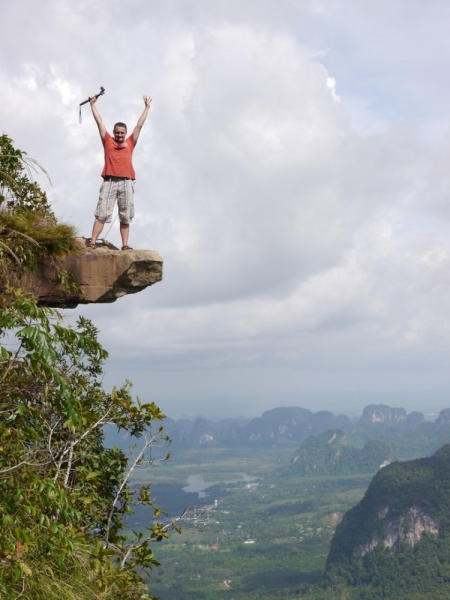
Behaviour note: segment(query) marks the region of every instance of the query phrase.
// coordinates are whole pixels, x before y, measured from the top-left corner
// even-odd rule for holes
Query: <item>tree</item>
[[[0,527],[0,597],[16,599],[18,593],[30,598],[149,598],[142,578],[135,569],[148,569],[158,564],[151,548],[151,543],[167,537],[169,529],[178,529],[179,519],[166,524],[156,522],[147,528],[146,534],[139,533],[130,538],[122,534],[126,518],[135,502],[152,505],[155,519],[162,514],[153,504],[148,484],[134,489],[128,480],[131,470],[152,461],[150,451],[154,445],[168,443],[159,422],[165,417],[154,403],[134,403],[129,392],[129,383],[108,393],[101,386],[102,366],[108,355],[97,341],[97,330],[90,321],[81,317],[76,328],[63,326],[60,313],[54,310],[39,308],[34,300],[15,290],[1,296],[0,333],[4,343],[0,348]],[[106,448],[103,444],[103,429],[109,423],[126,431],[140,442],[140,448],[131,465],[122,450]]]
[[[75,328],[64,326],[60,311],[39,307],[34,298],[21,292],[17,285],[23,271],[35,268],[42,256],[53,258],[75,249],[75,229],[58,222],[49,205],[45,194],[31,178],[31,169],[40,165],[13,147],[11,139],[4,135],[0,139],[0,375],[0,597],[7,599],[106,599],[129,600],[150,598],[144,579],[147,570],[158,564],[151,547],[153,542],[162,540],[170,530],[179,530],[179,522],[183,517],[163,523],[158,520],[162,513],[153,503],[149,485],[133,486],[130,482],[131,473],[145,463],[155,464],[151,452],[154,446],[168,445],[160,423],[164,416],[156,405],[132,400],[129,382],[108,394],[102,386],[103,365],[108,356],[97,340],[98,331],[89,320],[80,317]],[[108,424],[123,430],[137,441],[137,449],[131,460],[119,449],[105,447],[103,430]],[[151,506],[155,522],[144,531],[128,536],[123,532],[127,517],[137,503]],[[12,266],[19,277],[11,277]]]
[[[45,170],[33,159],[27,156],[25,152],[15,148],[12,140],[4,133],[0,138],[0,282],[11,282],[11,275],[21,271],[34,269],[42,258],[47,257],[53,258],[77,251],[75,227],[58,222],[50,206],[46,194],[32,178],[33,171],[41,171],[48,176]]]
[[[32,172],[40,170],[49,178],[48,174],[36,160],[27,156],[26,152],[14,147],[13,140],[5,134],[0,136],[0,204],[9,209],[27,211],[38,211],[53,214],[50,207],[46,194],[37,183],[33,181]]]

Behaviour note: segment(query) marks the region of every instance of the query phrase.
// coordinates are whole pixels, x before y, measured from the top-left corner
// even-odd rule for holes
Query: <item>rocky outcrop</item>
[[[407,414],[404,408],[392,408],[387,405],[370,405],[366,406],[360,419],[360,423],[384,423],[388,422],[399,423],[407,419]]]
[[[324,577],[325,586],[351,585],[353,598],[450,598],[450,535],[450,445],[446,444],[431,457],[409,461],[392,463],[377,473],[361,501],[346,513],[336,529],[331,545]]]
[[[62,258],[53,263],[49,260],[40,264],[36,271],[25,274],[19,282],[23,290],[33,292],[41,306],[73,308],[79,304],[98,303],[110,303],[125,295],[139,292],[162,279],[163,258],[154,250],[134,250],[122,251],[110,245],[99,245],[94,249],[85,248],[85,240],[80,240],[80,252]]]
[[[405,542],[410,546],[416,546],[426,534],[430,538],[436,538],[448,530],[450,526],[449,496],[450,492],[450,445],[445,445],[431,457],[402,462],[394,462],[377,472],[361,502],[347,512],[337,528],[331,545],[327,569],[331,569],[338,565],[354,565],[355,557],[367,555],[378,547],[391,549],[395,553],[401,552]]]
[[[442,427],[449,427],[450,425],[450,409],[445,409],[440,412],[439,417],[435,420],[436,424]]]
[[[385,547],[397,550],[401,548],[401,542],[405,541],[412,546],[416,545],[421,539],[424,534],[435,536],[439,535],[440,527],[440,523],[415,505],[406,509],[404,513],[393,520],[388,520],[385,527],[385,534],[381,541],[376,535],[370,541],[356,547],[356,553],[363,556],[368,552],[372,551],[381,543]],[[380,510],[378,514],[379,518],[384,519],[388,517],[389,507],[385,507],[384,510]]]

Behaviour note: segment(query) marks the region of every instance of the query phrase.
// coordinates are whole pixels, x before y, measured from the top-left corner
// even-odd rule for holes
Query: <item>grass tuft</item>
[[[18,211],[12,212],[4,208],[0,213],[0,261],[13,270],[27,271],[34,270],[42,259],[49,257],[54,258],[78,252],[79,248],[76,241],[76,230],[73,226],[63,223],[58,223],[54,216],[45,211]]]

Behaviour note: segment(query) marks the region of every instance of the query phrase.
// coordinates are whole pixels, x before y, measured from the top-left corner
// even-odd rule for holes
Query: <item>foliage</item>
[[[292,446],[262,450],[258,448],[191,450],[175,453],[166,467],[152,475],[153,487],[163,481],[185,481],[186,474],[200,476],[210,484],[213,474],[223,482],[207,488],[205,502],[210,519],[200,534],[195,530],[184,528],[182,536],[173,536],[157,549],[161,565],[152,575],[152,591],[163,600],[183,600],[204,598],[208,600],[261,600],[311,597],[317,600],[326,594],[320,584],[336,520],[344,512],[360,499],[370,480],[370,476],[337,476],[302,477],[292,469],[288,478],[284,470],[292,455]],[[264,476],[252,483],[238,477],[239,473]],[[161,495],[158,500],[166,507],[166,499]],[[217,541],[220,548],[208,550]],[[197,509],[204,499],[196,502]]]
[[[359,598],[367,600],[376,600],[391,599],[408,600],[412,598],[419,600],[438,599],[447,599],[450,594],[450,536],[444,534],[443,538],[434,538],[424,535],[419,543],[412,547],[405,542],[399,552],[394,552],[390,549],[379,547],[354,562],[350,568],[340,564],[339,569],[333,569],[327,573],[328,590],[335,589],[349,589],[351,593],[350,598]]]
[[[34,300],[15,290],[1,296],[0,334],[4,342],[0,349],[0,563],[0,598],[108,598],[120,599],[149,598],[139,573],[158,564],[151,548],[152,542],[164,539],[170,529],[177,528],[177,520],[164,524],[158,521],[161,511],[153,505],[149,485],[131,486],[129,480],[131,472],[143,464],[152,464],[151,447],[166,442],[161,426],[148,430],[165,416],[155,404],[134,403],[129,392],[129,384],[108,393],[101,387],[102,367],[108,353],[97,342],[97,331],[90,321],[81,317],[76,328],[64,326],[58,311],[39,308]],[[103,427],[108,424],[117,426],[138,440],[140,446],[130,464],[125,453],[117,448],[106,448],[103,443]],[[134,503],[150,505],[156,521],[142,532],[129,536],[124,535],[123,528]]]
[[[363,585],[370,591],[368,598],[380,598],[401,597],[405,594],[439,598],[439,594],[450,594],[450,461],[450,445],[442,447],[433,457],[400,463],[394,463],[377,473],[361,502],[347,513],[337,529],[332,542],[327,565],[326,578],[329,585]],[[405,536],[414,525],[410,517],[411,511],[420,517],[423,523],[428,522],[438,529],[440,535],[425,535],[413,547],[405,541]],[[399,531],[401,535],[392,548],[384,548],[383,540],[394,531]],[[370,550],[363,554],[361,548]]]
[[[345,474],[373,472],[379,469],[382,463],[390,458],[391,454],[389,444],[378,440],[371,440],[360,450],[348,444],[345,432],[338,430],[331,430],[317,436],[312,436],[303,441],[294,455],[293,461],[295,469],[301,474]]]
[[[39,262],[46,257],[57,258],[64,255],[78,251],[74,227],[63,223],[58,223],[53,216],[37,210],[30,212],[20,211],[16,213],[5,210],[0,210],[0,261],[6,266],[22,270],[34,270]]]
[[[157,553],[162,565],[152,576],[153,592],[163,600],[184,600],[204,598],[208,600],[274,600],[284,598],[310,600],[373,600],[391,598],[397,600],[438,600],[450,597],[449,584],[445,582],[450,564],[450,547],[445,534],[441,537],[425,536],[414,548],[403,544],[394,553],[380,549],[375,553],[368,553],[350,574],[344,572],[344,565],[322,584],[322,576],[336,523],[344,513],[361,499],[371,479],[367,476],[301,475],[294,468],[286,469],[292,454],[291,445],[270,449],[202,449],[178,451],[164,470],[160,470],[153,478],[155,484],[163,481],[186,482],[185,475],[200,475],[208,482],[212,475],[229,482],[236,479],[236,472],[263,476],[255,487],[248,487],[245,481],[219,484],[208,488],[206,502],[211,519],[201,536],[195,532],[187,531],[164,542]],[[449,517],[450,508],[447,504],[446,480],[449,472],[445,447],[431,462],[403,463],[394,463],[380,471],[376,478],[385,478],[383,499],[395,506],[415,498],[428,511],[432,511],[431,502]],[[366,519],[371,520],[366,512],[355,525],[355,533],[364,528]],[[216,550],[207,550],[216,541],[220,547]],[[248,538],[256,540],[254,544],[245,544]]]
[[[147,571],[158,564],[151,543],[167,538],[169,530],[179,530],[179,518],[162,522],[163,513],[154,505],[149,484],[133,485],[129,479],[138,468],[167,460],[167,453],[157,461],[152,458],[152,448],[167,446],[168,439],[159,423],[165,417],[154,403],[133,402],[129,383],[108,393],[102,387],[103,365],[108,355],[97,340],[97,330],[89,320],[80,317],[75,328],[65,326],[58,311],[38,307],[35,299],[8,285],[18,281],[10,275],[14,268],[18,275],[35,268],[44,257],[55,258],[76,250],[75,228],[57,222],[44,193],[31,177],[31,171],[40,165],[13,147],[11,139],[4,135],[0,137],[0,260],[2,287],[0,298],[0,418],[0,596],[7,600],[21,598],[32,600],[69,598],[74,600],[105,599],[129,600],[150,598],[144,578]],[[108,425],[124,431],[136,442],[130,457],[118,448],[108,448],[104,443],[104,429]],[[135,505],[147,506],[151,515],[142,531],[125,533],[124,528]],[[67,272],[59,271],[59,283],[70,286]]]
[[[8,279],[7,275],[11,269],[30,270],[35,269],[39,261],[48,256],[55,258],[65,254],[77,251],[75,227],[58,222],[50,207],[46,194],[32,178],[32,171],[42,167],[35,161],[27,156],[25,152],[15,148],[11,139],[4,134],[0,138],[0,264],[2,268],[2,280]]]
[[[42,170],[48,176],[48,175],[38,162],[27,156],[26,152],[15,148],[13,145],[13,140],[5,134],[0,136],[0,204],[9,210],[30,212],[35,210],[52,214],[51,210],[46,194],[37,183],[32,180],[32,171]]]

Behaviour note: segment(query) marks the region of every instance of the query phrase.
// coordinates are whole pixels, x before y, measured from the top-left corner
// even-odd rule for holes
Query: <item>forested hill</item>
[[[361,449],[356,448],[349,444],[345,432],[338,430],[328,430],[322,434],[310,437],[301,443],[300,447],[295,453],[292,461],[297,471],[302,474],[307,475],[342,474],[367,473],[373,473],[390,461],[391,457],[390,447],[388,443],[380,440],[371,440]]]
[[[380,470],[375,476],[361,502],[345,514],[334,535],[327,563],[326,582],[335,588],[341,585],[360,586],[365,595],[358,596],[374,599],[381,598],[450,598],[450,445],[446,445],[431,457],[404,462],[395,462]]]

